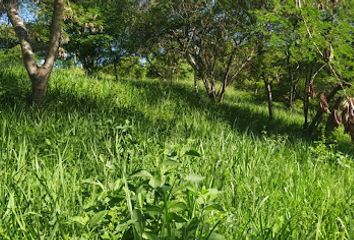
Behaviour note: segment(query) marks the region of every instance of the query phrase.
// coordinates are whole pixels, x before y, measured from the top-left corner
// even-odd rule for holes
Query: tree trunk
[[[211,79],[210,82],[210,90],[208,94],[209,97],[213,100],[215,100],[217,95],[216,90],[216,85],[215,80]]]
[[[48,87],[48,80],[53,68],[60,42],[61,32],[61,23],[63,20],[64,4],[64,0],[54,0],[53,7],[53,15],[50,30],[50,34],[49,45],[44,63],[41,67],[37,65],[29,38],[29,33],[19,13],[19,0],[9,0],[5,2],[6,11],[9,18],[21,45],[23,60],[25,67],[32,82],[32,103],[36,105],[41,105],[45,98]]]
[[[264,80],[266,92],[267,94],[268,108],[269,120],[272,120],[273,118],[273,104],[272,87],[270,81],[266,80]]]
[[[38,77],[37,79],[33,80],[32,81],[32,89],[31,102],[35,105],[42,105],[45,99],[48,89],[48,77],[44,76],[45,77]]]
[[[206,94],[209,98],[211,96],[209,95],[211,91],[211,87],[209,82],[207,78],[206,77],[202,77],[202,81],[204,85],[206,93]]]
[[[289,108],[292,109],[293,107],[296,95],[296,84],[292,83],[291,85],[292,85],[290,90],[289,99]]]
[[[294,75],[292,67],[290,60],[291,60],[291,53],[288,46],[286,53],[287,56],[286,61],[287,68],[288,72],[288,76],[290,80],[290,84],[289,101],[289,108],[292,109],[293,107],[294,102],[296,95],[296,85],[297,85],[295,80],[294,79]]]
[[[308,134],[311,135],[312,135],[315,129],[317,128],[321,121],[324,113],[323,109],[320,106],[316,114],[311,123],[307,129]],[[326,97],[328,103],[335,97],[338,92],[339,91],[346,87],[350,87],[352,85],[345,83],[341,84],[343,83],[339,84],[335,87],[332,90]]]
[[[225,100],[224,99],[227,87],[227,82],[224,81],[222,84],[222,86],[220,92],[218,94],[218,102],[221,103]]]
[[[194,70],[194,89],[196,94],[199,94],[198,81],[198,76],[196,72]]]
[[[338,127],[339,125],[338,117],[339,118],[341,117],[337,115],[340,107],[340,105],[344,99],[343,97],[339,97],[336,101],[331,110],[330,116],[328,117],[326,125],[325,132],[328,134],[334,131],[334,129]]]
[[[303,105],[304,121],[303,128],[306,129],[308,128],[308,120],[309,104],[309,96],[307,94],[307,92],[303,100]]]
[[[116,81],[120,80],[118,79],[118,75],[117,64],[115,60],[113,64],[114,66],[114,72]]]
[[[306,76],[304,90],[303,106],[304,120],[303,128],[306,129],[308,128],[308,121],[309,107],[311,94],[310,89],[310,81],[311,83],[310,75],[312,74],[308,74],[308,76]]]
[[[177,63],[175,62],[174,61],[173,65],[170,78],[170,81],[172,84],[173,80],[173,79],[175,75],[175,73],[177,69]]]

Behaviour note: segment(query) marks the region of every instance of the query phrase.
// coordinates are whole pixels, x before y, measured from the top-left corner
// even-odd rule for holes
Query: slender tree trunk
[[[291,86],[290,85],[289,100],[289,108],[292,109],[293,107],[296,96],[297,86],[297,82],[294,78],[294,73],[293,73],[291,68],[289,66],[289,74]]]
[[[216,99],[216,94],[217,96],[216,89],[216,84],[215,80],[211,79],[210,82],[210,92],[208,94],[211,99],[214,100]]]
[[[228,60],[227,66],[224,75],[220,92],[218,94],[218,101],[219,103],[223,102],[227,86],[228,86],[228,82],[231,69],[232,64],[234,61],[234,60],[236,53],[236,46],[233,50],[233,51]],[[243,64],[240,69],[242,69],[244,65],[245,64]],[[246,62],[248,62],[247,60]]]
[[[290,88],[289,102],[289,106],[292,110],[293,107],[296,95],[296,84],[292,83],[291,90]]]
[[[208,79],[204,76],[202,78],[202,82],[203,82],[206,93],[207,96],[210,97],[210,94],[212,90],[211,91],[211,87]]]
[[[307,129],[309,126],[308,118],[309,110],[310,99],[314,97],[315,95],[315,93],[313,89],[314,81],[319,72],[326,66],[324,65],[322,65],[313,75],[313,68],[311,68],[309,73],[306,79],[305,86],[304,108],[304,129]],[[318,120],[315,121],[320,121],[322,116],[322,114],[318,116],[320,118],[317,119],[317,116],[316,114],[315,118]],[[331,98],[334,97],[333,95]]]
[[[78,67],[77,55],[74,53],[73,56],[74,56],[73,60],[74,62],[74,66],[77,67]]]
[[[293,87],[292,85],[290,90],[289,97],[289,108],[292,109],[293,107],[293,100],[294,102],[293,95]]]
[[[271,84],[269,80],[264,79],[264,82],[267,95],[268,108],[269,120],[272,120],[273,118],[273,103],[272,88]]]
[[[309,101],[310,99],[308,91],[308,82],[306,79],[305,87],[305,91],[304,89],[305,95],[303,101],[303,107],[304,121],[303,128],[306,129],[308,128],[308,119],[309,105]]]
[[[308,120],[309,104],[309,97],[306,95],[303,102],[303,107],[304,117],[304,121],[303,128],[306,129],[308,128]]]
[[[170,78],[170,81],[172,84],[174,76],[177,69],[177,63],[175,62],[174,61],[173,65]]]
[[[222,86],[220,92],[218,94],[218,102],[221,103],[225,100],[224,99],[227,87],[227,83],[225,80],[222,84]]]
[[[194,70],[194,90],[196,94],[199,94],[198,81],[198,76],[196,72]]]
[[[297,87],[297,81],[295,81],[295,79],[293,69],[291,62],[291,57],[290,46],[288,46],[286,53],[287,59],[286,57],[286,62],[288,74],[288,76],[290,80],[290,84],[289,101],[289,108],[292,109],[295,100]]]
[[[118,73],[117,64],[115,60],[113,64],[114,66],[114,72],[116,81],[118,81],[119,80],[118,75]]]
[[[308,122],[309,106],[311,95],[311,85],[310,87],[311,81],[311,73],[308,73],[305,80],[304,93],[303,105],[304,121],[303,128],[306,129],[308,128]]]

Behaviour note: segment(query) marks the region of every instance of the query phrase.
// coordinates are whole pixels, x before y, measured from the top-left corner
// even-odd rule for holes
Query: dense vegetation
[[[0,94],[0,239],[303,239],[354,239],[354,178],[353,171],[354,111],[353,84],[354,70],[353,1],[327,0],[262,1],[180,0],[145,1],[137,0],[69,0],[0,0]]]
[[[87,78],[80,70],[56,70],[52,79],[46,108],[32,108],[23,100],[26,93],[26,74],[15,66],[1,70],[1,151],[0,210],[1,214],[0,233],[2,239],[42,238],[127,239],[135,238],[152,239],[224,239],[257,238],[263,239],[288,238],[349,239],[353,237],[354,176],[352,158],[334,149],[329,149],[322,143],[312,144],[305,139],[294,135],[301,127],[301,115],[296,114],[288,115],[285,110],[279,109],[273,126],[261,121],[267,114],[266,106],[259,105],[248,93],[231,92],[225,103],[217,107],[203,97],[194,96],[189,82],[184,81],[173,84],[150,80],[123,80],[116,83],[113,78],[100,80]]]

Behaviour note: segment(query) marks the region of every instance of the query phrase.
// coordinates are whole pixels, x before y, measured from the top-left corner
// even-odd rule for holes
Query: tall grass
[[[163,83],[152,80],[128,80],[115,82],[111,79],[89,79],[78,70],[57,70],[51,80],[49,96],[45,107],[39,109],[28,106],[24,100],[28,86],[26,75],[22,70],[11,66],[1,70],[0,89],[0,239],[291,239],[354,239],[354,178],[352,157],[326,146],[323,142],[312,143],[301,136],[301,117],[278,109],[276,113],[277,118],[271,123],[266,122],[266,106],[255,102],[250,94],[234,91],[230,92],[225,104],[216,105],[193,93],[188,83]]]

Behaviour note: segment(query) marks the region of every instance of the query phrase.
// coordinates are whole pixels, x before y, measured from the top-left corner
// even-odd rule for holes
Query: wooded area
[[[198,113],[180,113],[187,119],[208,113],[208,121],[226,118],[235,127],[241,121],[243,126],[238,130],[257,135],[265,133],[284,134],[299,141],[308,141],[311,147],[303,152],[305,159],[313,159],[307,153],[319,139],[324,142],[324,149],[316,148],[316,156],[328,156],[326,150],[336,143],[335,135],[339,127],[354,140],[354,0],[121,0],[0,0],[0,78],[1,84],[0,101],[14,108],[23,101],[27,101],[26,110],[35,115],[53,109],[52,104],[64,104],[67,109],[74,107],[77,98],[78,107],[74,112],[94,106],[99,109],[104,106],[115,112],[114,101],[119,102],[114,96],[119,93],[122,99],[139,98],[139,94],[150,96],[143,100],[126,100],[122,116],[127,116],[127,126],[113,130],[130,137],[130,111],[139,109],[132,118],[145,123],[144,113],[157,121],[170,115],[166,109],[153,110],[149,104],[176,93],[177,98],[167,99],[175,102],[190,99],[185,108],[198,109]],[[146,205],[138,200],[133,206],[129,189],[133,183],[128,181],[136,177],[146,178],[156,194],[166,199],[174,194],[166,192],[175,177],[170,176],[169,167],[164,162],[161,166],[162,172],[149,172],[133,167],[120,175],[124,191],[129,213],[134,224],[114,235],[105,236],[104,232],[112,232],[108,225],[100,233],[101,239],[113,239],[118,236],[125,239],[224,239],[218,225],[225,220],[210,221],[204,226],[195,222],[192,211],[185,216],[169,213],[147,224],[143,220],[143,211],[138,213],[132,210]],[[253,231],[255,239],[270,239],[287,235],[289,239],[298,237],[319,238],[333,236],[320,233],[297,235],[286,227],[284,217],[276,219],[271,228],[278,224],[284,227],[277,235],[266,235],[266,230],[246,230],[228,233],[227,238],[243,238]],[[136,155],[134,139],[121,139],[117,137],[115,144],[121,144],[122,153],[108,151],[109,158],[129,154]],[[201,149],[169,153],[166,158],[202,158]],[[87,218],[75,218],[85,226],[95,225],[91,222],[107,220],[108,209]],[[333,238],[350,239],[354,236],[346,227],[354,223],[352,214],[347,220],[336,219],[345,231]],[[149,211],[180,208],[182,204],[164,208],[154,200]],[[195,175],[188,175],[197,186],[205,178]],[[28,88],[20,69],[20,58],[27,75]],[[201,132],[209,131],[212,136],[219,125],[215,123],[215,130],[209,129],[209,121]],[[267,114],[256,115],[258,106],[265,106]],[[171,227],[172,218],[174,223],[188,221],[187,225]],[[213,203],[208,207],[216,211],[224,207]],[[202,197],[195,191],[195,198],[213,198],[206,193]],[[102,84],[104,90],[96,93],[90,92]],[[0,238],[11,239],[10,235],[2,235],[2,227],[0,223]],[[154,232],[161,223],[166,223],[158,234]],[[28,230],[33,237],[42,235],[34,230]],[[124,152],[125,144],[132,148],[130,153]],[[144,129],[144,138],[149,138],[149,130]],[[204,219],[204,210],[200,210],[200,222]],[[93,229],[87,237],[98,236]],[[295,121],[295,131],[287,121]],[[113,118],[102,109],[102,114],[108,118]],[[185,202],[182,208],[189,208],[190,202]],[[95,103],[91,98],[106,99]],[[161,112],[167,116],[157,116],[155,112]],[[166,128],[180,121],[175,119]],[[256,130],[252,129],[253,122],[258,124]],[[52,71],[56,80],[51,84]],[[181,129],[189,130],[186,122]],[[78,103],[88,101],[84,107]],[[77,73],[82,68],[84,76]],[[132,85],[136,91],[129,92]],[[162,136],[168,133],[161,129]],[[105,86],[107,79],[112,82]],[[349,203],[354,201],[351,194]],[[235,109],[228,104],[236,104]],[[88,147],[87,151],[97,151]],[[70,239],[63,235],[59,238]],[[21,92],[26,89],[28,95]],[[210,174],[210,169],[203,174]],[[234,182],[229,187],[235,188]]]
[[[114,74],[118,80],[124,74],[138,67],[139,74],[149,77],[157,77],[172,81],[185,71],[193,73],[195,89],[198,93],[198,82],[202,82],[207,96],[216,102],[222,102],[228,89],[232,87],[257,91],[263,84],[269,111],[269,119],[273,118],[273,101],[283,102],[290,110],[299,99],[303,104],[304,127],[309,133],[313,133],[320,122],[324,113],[329,113],[328,127],[337,125],[341,120],[354,139],[352,104],[350,98],[354,69],[353,52],[353,1],[343,1],[208,1],[71,1],[64,7],[64,1],[40,1],[36,3],[29,1],[22,4],[34,5],[37,16],[28,29],[19,16],[18,9],[21,5],[19,1],[9,0],[2,3],[2,11],[6,13],[12,25],[2,25],[2,31],[8,35],[1,43],[1,48],[8,48],[20,43],[26,69],[32,82],[32,101],[36,104],[42,104],[47,90],[48,79],[52,70],[59,45],[61,64],[67,66],[81,65],[90,76],[102,70]],[[43,66],[38,66],[35,59],[34,50],[40,59],[44,59]],[[311,112],[316,110],[317,106],[322,106],[313,117]],[[337,121],[331,124],[333,118]]]

